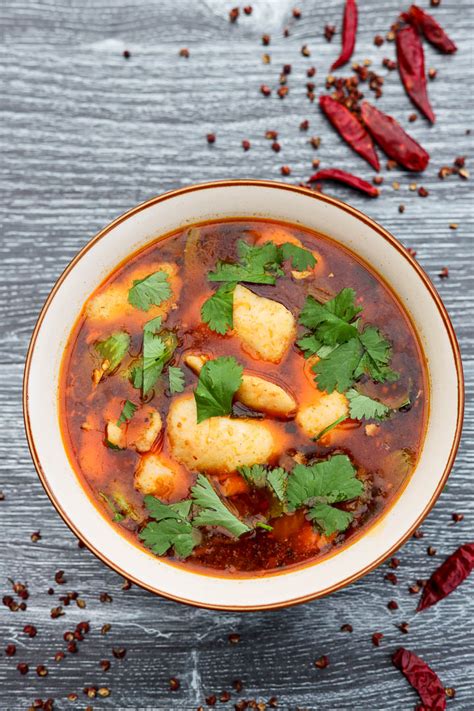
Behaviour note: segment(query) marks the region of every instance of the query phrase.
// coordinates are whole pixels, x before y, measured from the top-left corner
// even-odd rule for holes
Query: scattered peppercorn
[[[110,668],[111,664],[109,660],[101,660],[99,663],[99,665],[102,670],[102,671],[107,672]]]
[[[5,651],[6,656],[10,657],[15,655],[16,653],[16,646],[12,643],[11,643],[6,646]]]
[[[397,165],[396,161],[390,159],[390,160],[387,161],[386,166],[387,170],[392,170],[396,168],[397,166]]]
[[[18,670],[20,674],[25,675],[28,673],[29,669],[29,665],[23,662],[22,662],[17,664],[17,670]]]
[[[277,94],[281,100],[282,99],[285,98],[289,92],[289,88],[286,86],[282,86],[277,90]]]
[[[406,622],[401,622],[398,626],[398,627],[402,633],[407,634],[409,631],[409,624]]]
[[[443,267],[440,272],[439,275],[440,278],[444,279],[449,277],[449,271],[448,267]]]
[[[233,7],[229,12],[229,21],[234,24],[237,20],[239,16],[240,12],[238,7]]]
[[[78,647],[76,641],[72,641],[68,643],[67,647],[67,651],[72,654],[76,654],[78,651]]]
[[[458,224],[456,223],[450,223],[449,225],[449,229],[453,230],[457,230],[458,228]]]
[[[309,126],[309,121],[306,119],[300,123],[299,128],[301,131],[305,131],[308,130]]]
[[[264,64],[268,64],[271,63],[271,57],[268,53],[264,53],[262,56],[262,60]]]
[[[110,692],[109,688],[105,687],[100,687],[97,692],[100,697],[103,698],[109,697],[111,692]]]
[[[466,168],[463,168],[459,169],[458,173],[461,178],[467,180],[469,177],[469,172]]]
[[[96,698],[97,692],[97,688],[95,687],[86,687],[83,689],[83,693],[89,697],[87,698],[92,698],[90,699]]]
[[[454,688],[450,687],[446,687],[445,689],[445,693],[446,697],[451,699],[455,698],[456,693]]]
[[[101,635],[105,635],[109,632],[111,628],[111,624],[105,623],[101,628]]]
[[[398,579],[396,575],[393,573],[389,572],[385,574],[384,578],[388,581],[395,585],[398,583]]]
[[[379,185],[383,184],[384,180],[383,176],[377,175],[372,180],[373,184],[378,185]]]
[[[301,53],[304,57],[308,57],[311,56],[311,53],[307,45],[303,45],[301,48]]]
[[[465,515],[457,513],[453,513],[451,517],[452,517],[453,522],[456,523],[463,521]]]
[[[408,589],[410,594],[418,594],[420,591],[420,586],[416,584],[410,585]]]
[[[301,10],[298,8],[293,8],[292,13],[293,17],[296,19],[300,19],[301,17]]]
[[[205,698],[206,705],[210,706],[214,706],[215,705],[217,701],[217,697],[215,695],[211,695]]]
[[[309,141],[309,142],[314,149],[318,149],[321,143],[321,138],[316,136],[313,136]]]
[[[416,529],[413,534],[413,538],[418,539],[420,539],[424,537],[424,534],[422,530],[420,529]]]
[[[306,74],[308,78],[311,78],[315,76],[316,72],[316,68],[313,66],[308,68]]]
[[[340,631],[345,632],[352,633],[353,631],[353,626],[347,622],[340,627]]]
[[[312,161],[312,166],[315,170],[316,169],[318,168],[320,164],[320,160],[316,158],[315,157]]]
[[[267,97],[271,95],[271,89],[268,85],[262,84],[260,87],[260,91],[263,95]]]
[[[380,645],[380,643],[384,636],[383,633],[374,633],[372,636],[372,641],[373,645],[379,647]]]
[[[323,655],[317,659],[314,663],[314,666],[319,669],[323,669],[326,668],[329,664],[329,658],[327,655]]]
[[[245,152],[249,150],[251,146],[251,142],[246,139],[242,140],[242,147]]]
[[[436,555],[437,551],[433,546],[428,546],[427,550],[427,554],[430,556],[432,556]]]
[[[426,197],[429,195],[429,191],[422,186],[421,185],[418,189],[418,193],[420,197]]]
[[[186,58],[189,58],[190,54],[189,49],[185,48],[181,48],[179,52],[179,56]]]
[[[65,614],[61,605],[56,607],[52,608],[50,612],[50,616],[52,619],[56,619],[61,616]]]
[[[396,557],[392,557],[390,560],[389,564],[392,569],[395,569],[399,567],[400,563],[400,559]]]
[[[32,542],[34,543],[38,542],[42,538],[39,530],[35,532],[33,532],[30,537]]]
[[[291,173],[291,168],[287,165],[285,165],[281,167],[280,171],[283,176],[289,176]]]
[[[409,122],[415,122],[417,120],[418,116],[416,113],[411,113],[408,118]]]
[[[228,635],[228,639],[229,643],[233,644],[237,644],[239,643],[241,638],[239,633],[231,633]]]
[[[271,40],[271,38],[269,34],[263,34],[261,39],[264,46],[268,46],[270,44]]]
[[[237,693],[240,693],[241,692],[243,688],[243,684],[241,680],[239,679],[237,679],[232,682],[232,685],[234,689]]]
[[[79,696],[75,693],[71,693],[67,695],[67,700],[72,702],[77,701],[78,697]]]
[[[123,659],[126,655],[126,648],[112,648],[112,652],[114,657],[118,659]]]
[[[397,62],[388,58],[383,58],[382,63],[382,65],[390,71],[394,71],[397,67]]]
[[[37,628],[33,625],[29,624],[24,626],[23,631],[28,637],[32,638],[36,636],[37,632]]]
[[[428,76],[430,80],[434,80],[436,78],[437,74],[437,70],[433,68],[429,68],[428,72]]]
[[[253,10],[252,6],[248,5],[243,8],[243,12],[247,15],[251,15]]]
[[[327,41],[327,42],[331,42],[333,37],[336,32],[336,29],[334,25],[331,25],[327,24],[324,29],[324,36]]]
[[[2,491],[0,491],[0,501],[4,501],[6,497],[5,496],[4,492]]]
[[[48,670],[46,667],[46,666],[39,664],[36,668],[36,672],[39,677],[46,677],[48,674]]]
[[[227,690],[223,690],[225,691],[222,691],[220,696],[220,700],[222,703],[226,703],[230,700],[231,696],[231,695]]]
[[[169,687],[171,691],[177,691],[180,687],[180,682],[177,678],[173,677],[169,679]]]
[[[399,606],[397,602],[394,600],[390,600],[387,604],[387,608],[390,610],[397,610]]]
[[[129,50],[124,50],[123,52],[123,56],[125,59],[129,59],[131,56],[131,54]]]
[[[216,135],[213,133],[208,133],[206,136],[206,137],[208,144],[214,144],[216,140]]]
[[[440,5],[441,4],[441,0],[430,0],[430,3],[432,7],[436,7]]]
[[[400,188],[400,183],[398,181],[394,181],[392,184],[393,189],[395,190],[399,190]]]
[[[112,601],[112,597],[106,592],[101,592],[99,596],[99,599],[101,603],[111,603]]]
[[[271,145],[272,150],[277,153],[281,150],[281,144],[276,141],[274,141]]]
[[[65,657],[65,653],[61,651],[59,651],[55,653],[54,658],[55,662],[59,662],[63,660]]]
[[[64,584],[67,582],[65,578],[64,577],[64,571],[62,570],[60,570],[55,573],[55,582],[60,585]]]

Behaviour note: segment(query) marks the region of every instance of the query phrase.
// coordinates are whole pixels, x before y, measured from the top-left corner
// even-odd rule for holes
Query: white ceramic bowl
[[[193,186],[165,194],[140,205],[120,217],[96,235],[74,259],[59,279],[47,300],[34,331],[27,358],[24,383],[24,413],[29,446],[40,478],[55,507],[76,535],[102,560],[124,576],[149,590],[173,599],[200,606],[238,610],[281,607],[329,593],[353,581],[374,568],[401,545],[427,515],[442,490],[454,460],[461,432],[463,409],[463,377],[458,345],[446,310],[427,276],[394,237],[372,220],[353,208],[334,199],[305,189],[272,182],[248,181],[227,181]],[[168,563],[138,548],[119,534],[92,504],[71,467],[63,445],[58,418],[58,378],[63,351],[69,334],[85,301],[106,276],[125,258],[161,235],[193,223],[228,217],[266,217],[298,224],[327,235],[352,250],[376,269],[394,289],[417,327],[427,359],[431,389],[429,420],[423,450],[417,467],[399,498],[363,536],[326,559],[292,571],[246,579],[223,578],[191,572]]]

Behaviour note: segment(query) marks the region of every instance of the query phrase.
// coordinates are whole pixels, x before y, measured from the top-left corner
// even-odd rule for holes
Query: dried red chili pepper
[[[358,17],[357,5],[355,0],[346,0],[343,19],[342,42],[342,46],[340,55],[336,61],[331,65],[331,70],[334,70],[345,64],[352,56],[354,49],[357,31]]]
[[[445,54],[451,54],[457,51],[457,46],[448,36],[443,29],[438,23],[433,16],[427,13],[416,5],[412,5],[407,13],[403,15],[403,18],[410,22],[424,35],[427,40],[441,52]]]
[[[474,543],[468,543],[461,546],[452,554],[434,571],[424,589],[416,611],[423,610],[435,604],[455,590],[474,569]]]
[[[345,184],[362,192],[363,192],[371,197],[378,197],[380,190],[366,181],[358,177],[339,169],[324,169],[316,173],[309,178],[308,183],[326,180],[334,180]]]
[[[435,116],[428,99],[425,70],[423,49],[419,35],[413,26],[410,25],[399,30],[396,34],[396,40],[398,67],[400,76],[405,89],[409,97],[417,108],[433,123],[435,122]]]
[[[321,95],[319,101],[320,106],[333,126],[351,147],[355,151],[365,159],[374,169],[378,171],[380,167],[379,160],[372,139],[364,127],[354,114],[353,114],[344,106],[330,96],[326,95]]]
[[[444,688],[436,673],[419,657],[412,652],[402,647],[397,650],[392,656],[392,662],[396,668],[400,670],[419,695],[423,704],[423,709],[431,711],[445,711],[446,707],[446,698]]]
[[[376,142],[383,150],[387,156],[406,168],[413,171],[422,171],[427,167],[429,160],[429,155],[414,139],[409,136],[394,118],[384,113],[366,101],[361,104],[361,113],[364,124]]]

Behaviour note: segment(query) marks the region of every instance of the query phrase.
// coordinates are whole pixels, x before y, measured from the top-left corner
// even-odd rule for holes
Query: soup
[[[87,301],[64,350],[60,387],[60,421],[66,448],[74,469],[96,506],[126,538],[171,562],[203,572],[250,575],[279,570],[319,559],[363,533],[390,505],[413,471],[422,447],[427,415],[428,393],[425,362],[414,328],[395,296],[379,276],[353,254],[326,237],[292,225],[269,221],[230,220],[193,226],[159,239],[120,265]]]

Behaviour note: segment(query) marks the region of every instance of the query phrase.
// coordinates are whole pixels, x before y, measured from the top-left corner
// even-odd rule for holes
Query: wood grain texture
[[[305,95],[306,67],[316,66],[317,93],[322,91],[328,67],[339,52],[340,35],[329,45],[322,35],[326,22],[340,26],[342,3],[301,0],[302,20],[291,18],[292,0],[253,0],[254,13],[230,26],[227,16],[234,3],[221,0],[3,0],[0,8],[2,96],[1,145],[0,338],[0,400],[2,407],[0,486],[6,497],[0,504],[0,584],[3,595],[10,592],[8,577],[29,583],[28,611],[14,613],[0,607],[1,644],[16,643],[16,657],[0,656],[0,710],[26,709],[35,698],[55,698],[56,708],[173,709],[193,709],[240,678],[245,686],[223,709],[241,698],[278,698],[280,708],[333,711],[413,709],[418,698],[388,658],[401,643],[427,659],[446,685],[457,689],[449,708],[465,711],[474,709],[473,578],[437,607],[415,617],[416,598],[406,587],[429,572],[458,545],[474,538],[473,459],[471,446],[474,422],[472,400],[468,404],[462,446],[446,490],[423,526],[424,538],[409,541],[401,551],[397,587],[384,580],[386,565],[336,595],[287,610],[249,614],[227,614],[189,608],[156,597],[135,587],[122,592],[120,578],[83,549],[61,521],[39,484],[27,449],[21,416],[21,379],[28,340],[43,301],[64,267],[94,233],[122,211],[159,192],[198,181],[247,177],[280,179],[280,165],[292,166],[291,182],[309,177],[312,157],[372,179],[370,168],[339,139]],[[473,220],[471,183],[455,177],[441,182],[436,173],[458,155],[472,156],[472,140],[466,133],[472,119],[472,17],[469,0],[446,0],[433,12],[459,45],[459,53],[447,58],[426,47],[427,66],[438,68],[438,78],[428,86],[438,121],[432,128],[420,117],[408,129],[432,154],[432,163],[421,179],[397,170],[386,172],[382,198],[372,201],[335,185],[326,189],[369,213],[414,250],[448,307],[462,347],[468,392],[473,393]],[[391,0],[367,0],[361,4],[356,59],[372,58],[378,71],[382,57],[394,55],[393,42],[376,49],[372,36],[385,33],[404,5]],[[412,109],[395,72],[387,73],[380,107],[406,124]],[[52,655],[64,647],[63,632],[86,618],[92,629],[77,653],[56,664]],[[277,89],[281,64],[292,63],[289,97],[263,99],[258,90],[263,82]],[[65,590],[77,590],[88,606],[82,610],[71,604],[56,621],[48,614]],[[111,687],[111,697],[90,701],[81,690],[90,685]],[[279,130],[282,153],[274,154],[263,135],[266,129]],[[320,671],[312,664],[322,653],[330,656],[330,667]],[[110,653],[113,646],[126,646],[127,658],[118,662]],[[414,181],[430,190],[424,200],[407,186]],[[38,635],[30,640],[21,631],[26,622],[37,625]],[[30,663],[30,673],[23,678],[15,669],[19,660]],[[33,668],[41,662],[49,667],[49,676],[39,679]],[[67,584],[56,586],[53,573],[64,568]],[[310,134],[323,137],[317,153],[307,142]],[[312,125],[307,135],[298,131],[299,122],[307,117]],[[371,645],[372,632],[385,634],[379,649]],[[272,34],[271,46],[263,49],[260,38],[263,31]],[[111,670],[103,674],[97,662],[112,658]],[[216,131],[217,142],[209,147],[204,137],[208,131]],[[168,690],[171,675],[181,680],[179,691]],[[111,604],[98,601],[101,590],[113,595]],[[462,512],[465,520],[453,526],[451,512]],[[395,625],[410,621],[409,635],[403,635]],[[228,644],[230,632],[242,635],[239,645]],[[344,621],[353,624],[353,634],[339,632]],[[30,534],[40,528],[43,539],[31,544]],[[391,613],[386,606],[393,597],[401,608]],[[448,265],[450,278],[440,281],[438,272]],[[260,55],[268,50],[273,62],[264,66]],[[300,55],[302,43],[310,46],[311,58]],[[177,56],[183,45],[190,49],[190,59]],[[425,555],[429,543],[438,549],[435,558]],[[251,151],[242,152],[241,139],[252,141]],[[80,694],[76,704],[65,699],[71,691]],[[99,630],[106,621],[113,625],[105,637]],[[128,62],[121,57],[125,47],[132,53]],[[290,27],[290,38],[282,38],[282,27]]]

